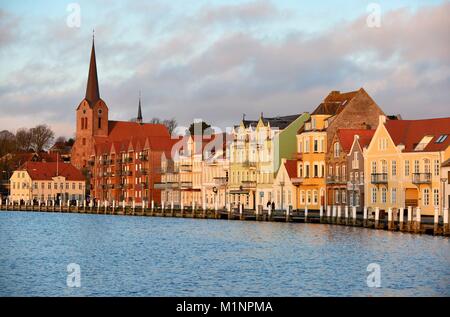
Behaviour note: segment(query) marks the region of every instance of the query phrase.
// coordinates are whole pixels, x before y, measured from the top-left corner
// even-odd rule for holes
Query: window
[[[388,164],[386,160],[383,160],[381,161],[382,173],[387,174],[388,172]]]
[[[442,143],[447,139],[448,135],[443,135],[439,136],[437,140],[436,139],[435,143]]]
[[[55,181],[54,185],[54,189],[57,190],[58,189],[57,184]]]
[[[318,141],[319,140],[315,139],[314,140],[313,148],[315,153],[319,152],[318,151]]]
[[[437,206],[435,207],[439,206],[439,189],[434,189],[433,192],[433,202],[434,206]]]
[[[301,153],[303,152],[303,142],[301,141],[299,141],[298,148],[298,152]]]
[[[414,162],[414,173],[419,173],[419,169],[420,171],[419,166],[420,168],[419,162],[420,161],[416,160]]]
[[[86,145],[86,138],[82,138],[82,145]]]
[[[334,142],[334,157],[336,158],[340,156],[340,145],[337,141],[335,144]]]
[[[353,191],[349,193],[350,197],[349,195],[350,202],[350,206],[354,206],[354,195]]]
[[[331,164],[329,167],[329,176],[333,176],[333,167]]]
[[[304,152],[305,153],[309,153],[310,148],[309,144],[309,140],[308,136],[305,140],[304,145],[305,145]]]
[[[304,169],[304,176],[305,178],[309,178],[310,176],[310,166],[309,164],[305,164]]]
[[[316,179],[319,175],[318,176],[319,171],[319,167],[317,163],[314,163],[314,177],[316,177]]]
[[[342,190],[341,193],[342,203],[345,204],[346,204],[347,200],[346,198],[346,194],[345,190]]]
[[[313,201],[316,206],[318,203],[318,194],[317,190],[314,190],[313,193]]]
[[[72,190],[75,190],[75,183],[72,183]]]
[[[372,203],[376,203],[377,201],[377,190],[374,186],[372,189],[371,201]]]
[[[305,192],[302,190],[300,193],[300,200],[301,204],[305,204]]]
[[[303,167],[302,163],[299,163],[298,168],[298,177],[302,177],[303,175]]]
[[[397,165],[395,160],[394,159],[391,163],[392,166],[391,167],[392,176],[396,176],[397,172]]]
[[[383,187],[382,190],[381,197],[381,201],[382,203],[386,203],[386,199],[387,191],[385,187]]]
[[[102,127],[101,123],[102,123],[101,117],[99,117],[98,120],[98,129],[101,129]]]
[[[397,196],[397,190],[396,188],[392,188],[391,191],[391,202],[392,204],[396,204]]]
[[[359,167],[359,165],[358,152],[355,151],[353,155],[352,168],[354,169],[358,169]]]
[[[311,203],[311,191],[307,191],[307,204],[310,205]]]
[[[336,189],[335,192],[335,203],[339,203],[339,190]]]
[[[438,160],[434,160],[434,176],[439,176],[440,174],[440,161]]]
[[[409,176],[410,174],[410,162],[411,161],[407,160],[405,162],[404,170],[404,174],[405,176]]]
[[[372,161],[371,168],[371,172],[372,174],[376,174],[377,172],[377,163],[376,161]]]
[[[379,150],[382,151],[386,150],[387,148],[387,139],[385,138],[380,138],[378,144]]]
[[[356,193],[355,194],[355,206],[359,206],[360,205],[360,201],[358,200],[360,200],[360,196]]]
[[[431,172],[430,161],[429,159],[424,159],[424,172],[428,174]]]
[[[346,178],[346,166],[344,165],[342,165],[342,178],[345,182]]]
[[[427,188],[426,187],[423,191],[423,204],[424,206],[428,206],[429,204],[429,189]]]

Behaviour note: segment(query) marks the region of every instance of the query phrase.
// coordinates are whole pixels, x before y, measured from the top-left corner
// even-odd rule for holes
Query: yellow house
[[[69,200],[77,200],[81,202],[85,199],[85,179],[81,172],[72,165],[67,163],[57,162],[27,162],[17,170],[13,174],[10,179],[11,190],[10,201],[19,203],[33,201],[37,202],[56,201],[61,200],[64,204]]]
[[[366,177],[365,194],[365,204],[371,211],[377,207],[382,211],[387,211],[390,207],[395,211],[399,208],[413,207],[421,209],[421,215],[433,216],[435,209],[440,206],[441,178],[441,163],[450,158],[450,118],[444,118],[421,120],[386,120],[386,116],[380,116],[379,123],[371,142],[365,151],[365,173]]]
[[[304,127],[297,136],[297,178],[293,179],[294,184],[299,185],[297,196],[297,204],[298,208],[303,209],[307,208],[312,209],[318,209],[324,205],[325,197],[325,157],[327,149],[326,119],[331,117],[332,113],[326,113],[319,112],[320,114],[313,113],[310,120],[306,122]]]

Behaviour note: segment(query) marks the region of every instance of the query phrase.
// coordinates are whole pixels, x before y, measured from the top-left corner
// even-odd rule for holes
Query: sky
[[[404,1],[400,0],[374,1],[351,0],[347,1],[258,0],[246,1],[227,0],[115,1],[38,1],[26,0],[10,1],[0,0],[0,130],[11,130],[43,123],[49,124],[58,135],[73,137],[75,129],[75,109],[84,97],[94,28],[98,73],[101,97],[107,103],[111,120],[129,120],[136,116],[139,94],[141,90],[144,121],[156,117],[164,119],[175,118],[180,125],[187,126],[193,119],[200,118],[221,129],[238,124],[245,112],[246,118],[258,118],[261,112],[266,116],[288,115],[313,110],[331,90],[350,91],[363,87],[387,114],[401,114],[404,119],[428,118],[450,116],[450,1]]]

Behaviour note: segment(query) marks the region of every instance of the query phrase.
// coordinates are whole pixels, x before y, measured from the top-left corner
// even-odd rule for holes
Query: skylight
[[[447,139],[448,135],[442,135],[434,142],[437,143],[442,143]]]
[[[433,138],[433,136],[424,136],[420,142],[419,142],[415,148],[415,151],[423,151],[425,148]]]

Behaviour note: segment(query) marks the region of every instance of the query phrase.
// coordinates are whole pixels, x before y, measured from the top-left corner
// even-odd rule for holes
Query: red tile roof
[[[289,177],[292,179],[297,177],[297,161],[295,160],[286,160],[286,162],[284,164],[285,167]]]
[[[136,122],[118,121],[109,121],[109,130],[108,137],[109,141],[113,141],[129,139],[133,138],[146,137],[152,136],[153,137],[165,137],[170,138],[170,134],[165,126],[161,124],[140,124]]]
[[[348,154],[350,151],[353,144],[354,139],[355,135],[359,135],[359,143],[362,148],[369,144],[376,130],[368,129],[339,129],[337,132],[338,139],[343,150]]]
[[[58,175],[63,176],[69,181],[84,181],[85,179],[81,171],[71,164],[67,163],[45,162],[27,162],[18,169],[22,171],[27,171],[30,176],[32,180],[52,180],[52,178]]]
[[[424,136],[433,136],[432,140],[424,147],[423,151],[427,152],[432,151],[444,151],[450,144],[450,117],[445,118],[441,118],[417,120],[390,120],[385,123],[385,126],[391,137],[396,145],[403,144],[405,147],[405,152],[413,152],[416,147]],[[443,143],[435,143],[441,135],[449,135]]]

